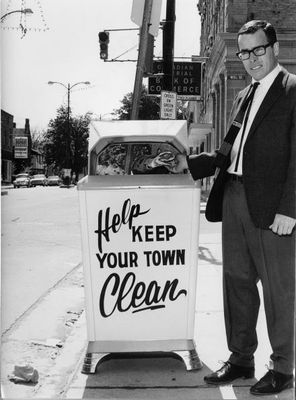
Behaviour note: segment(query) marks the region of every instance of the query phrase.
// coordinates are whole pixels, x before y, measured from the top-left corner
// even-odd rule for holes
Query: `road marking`
[[[219,388],[222,395],[222,398],[225,399],[230,400],[237,399],[236,395],[235,394],[232,385],[228,385],[226,386],[220,386]]]

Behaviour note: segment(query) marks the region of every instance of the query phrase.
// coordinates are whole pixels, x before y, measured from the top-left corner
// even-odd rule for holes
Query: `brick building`
[[[13,115],[8,113],[1,109],[1,182],[5,183],[7,182],[11,182],[12,172],[13,150],[12,138],[14,122],[13,124]]]
[[[29,119],[25,119],[25,124],[23,128],[17,128],[15,123],[13,122],[14,116],[1,109],[1,182],[6,184],[11,183],[15,174],[22,172],[27,172],[33,174],[44,173],[45,169],[45,161],[43,152],[38,149],[32,148],[32,142]],[[24,138],[25,140],[22,147],[18,147]]]
[[[251,81],[245,71],[242,62],[236,57],[237,45],[237,32],[244,23],[253,19],[266,19],[274,25],[277,31],[280,48],[279,63],[289,71],[296,74],[296,4],[295,0],[238,0],[200,0],[197,5],[201,19],[200,56],[207,57],[203,69],[203,84],[202,101],[195,108],[194,122],[201,124],[206,124],[211,127],[206,134],[199,138],[201,145],[200,150],[211,151],[219,147],[226,133],[228,118],[235,95]]]

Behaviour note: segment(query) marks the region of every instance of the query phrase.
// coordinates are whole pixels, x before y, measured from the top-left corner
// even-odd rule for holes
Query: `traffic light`
[[[153,67],[154,47],[154,41],[155,39],[153,35],[149,34],[148,33],[147,51],[146,50],[145,60],[144,73],[144,77],[148,77],[149,75],[153,74]]]
[[[108,59],[108,52],[109,36],[109,32],[103,31],[101,32],[99,32],[98,37],[99,35],[100,51],[100,58],[104,60]]]

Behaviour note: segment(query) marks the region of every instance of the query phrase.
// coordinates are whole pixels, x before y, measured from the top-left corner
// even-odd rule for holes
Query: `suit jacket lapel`
[[[238,113],[240,108],[244,102],[250,89],[250,85],[248,85],[241,93],[239,97],[236,100],[235,104],[234,104],[230,119],[231,123],[233,122]]]
[[[250,128],[247,139],[248,140],[258,127],[268,111],[272,107],[275,102],[281,95],[284,88],[287,77],[287,73],[282,70],[278,75],[268,91],[258,111]]]

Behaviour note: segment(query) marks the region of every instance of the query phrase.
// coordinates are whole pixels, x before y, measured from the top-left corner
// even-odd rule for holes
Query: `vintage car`
[[[47,185],[50,186],[57,186],[61,185],[62,181],[60,177],[56,175],[52,175],[54,176],[49,176],[47,179]]]
[[[45,175],[43,174],[36,174],[38,175],[33,175],[33,177],[31,179],[31,186],[33,187],[38,185],[45,186],[47,183],[47,179]]]
[[[13,184],[14,188],[25,187],[29,187],[31,186],[30,181],[30,177],[28,173],[21,173],[17,175],[16,175],[15,179],[13,182]]]

